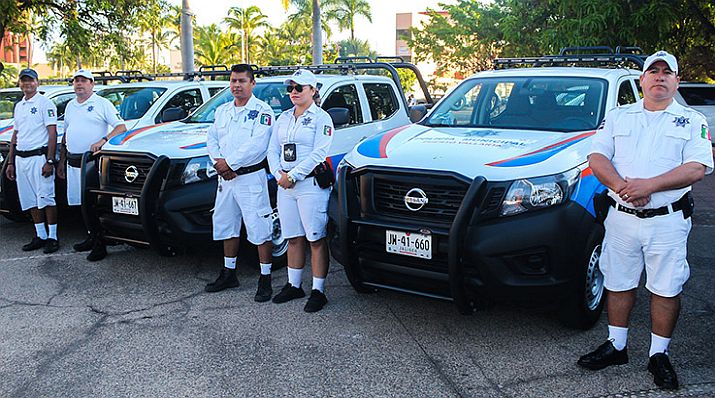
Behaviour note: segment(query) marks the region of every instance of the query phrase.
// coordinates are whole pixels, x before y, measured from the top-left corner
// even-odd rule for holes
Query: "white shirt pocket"
[[[636,154],[636,140],[630,129],[616,129],[613,131],[614,147],[613,163],[617,165],[624,165],[632,163]]]
[[[660,141],[652,155],[652,159],[656,164],[672,169],[681,165],[683,158],[683,151],[686,143],[690,136],[690,129],[680,127],[676,127],[665,131],[658,141]]]

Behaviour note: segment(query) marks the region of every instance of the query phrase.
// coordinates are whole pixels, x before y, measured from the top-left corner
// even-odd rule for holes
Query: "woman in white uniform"
[[[325,279],[327,275],[329,260],[326,238],[327,220],[327,210],[331,187],[320,188],[315,176],[325,161],[332,141],[333,125],[331,117],[314,102],[318,98],[317,79],[311,71],[300,69],[285,81],[289,95],[294,107],[282,113],[275,124],[268,151],[268,157],[271,170],[278,183],[277,201],[282,233],[289,240],[288,253],[288,282],[281,291],[273,299],[273,303],[282,303],[298,298],[306,297],[301,285],[302,271],[305,265],[306,247],[306,239],[310,247],[313,278],[311,294],[304,308],[306,312],[319,312],[327,302],[324,290]]]

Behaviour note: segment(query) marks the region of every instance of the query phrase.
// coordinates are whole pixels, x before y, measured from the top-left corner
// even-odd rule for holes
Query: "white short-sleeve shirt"
[[[48,133],[47,126],[53,125],[57,125],[57,109],[53,102],[37,92],[32,98],[28,99],[24,98],[15,105],[14,114],[15,129],[17,132],[17,150],[25,151],[37,149],[48,145]]]
[[[91,145],[95,143],[105,136],[114,128],[119,125],[124,123],[119,112],[110,101],[94,93],[85,101],[80,104],[76,98],[68,103],[65,112],[65,138],[68,152],[75,154],[80,154],[90,150]]]
[[[706,168],[706,175],[713,171],[713,160],[709,130],[705,117],[697,111],[681,105],[674,101],[649,124],[642,100],[633,104],[612,110],[608,115],[593,138],[591,152],[601,154],[610,160],[621,178],[651,178],[668,172],[685,163],[694,162],[703,164]],[[679,189],[657,192],[651,195],[651,201],[643,208],[658,208],[676,201],[692,188],[686,187]],[[629,207],[633,206],[622,201],[618,195],[610,191],[611,196],[618,202]]]

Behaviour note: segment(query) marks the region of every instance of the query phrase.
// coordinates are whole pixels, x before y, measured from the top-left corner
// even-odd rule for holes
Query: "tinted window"
[[[363,84],[366,93],[371,115],[373,121],[385,119],[391,117],[399,108],[399,103],[392,87],[388,84],[373,83]]]
[[[0,119],[8,119],[13,117],[14,109],[15,104],[23,98],[24,94],[20,91],[11,91],[7,92],[0,92]]]
[[[156,123],[162,122],[162,114],[166,109],[173,108],[181,108],[187,115],[200,106],[203,102],[201,95],[200,89],[197,88],[180,92],[172,97],[163,108],[155,120]]]
[[[339,87],[330,94],[322,103],[322,108],[327,111],[328,109],[335,108],[345,108],[349,110],[350,118],[349,125],[363,123],[362,109],[361,108],[357,90],[355,85],[352,84]]]
[[[66,106],[70,101],[76,97],[76,93],[65,93],[67,94],[62,94],[52,98],[51,100],[57,108],[57,115],[58,119],[62,119],[64,115]]]
[[[503,128],[566,131],[578,131],[596,128],[603,117],[607,84],[604,80],[593,78],[545,77],[506,77],[498,78],[472,79],[464,82],[441,101],[425,124],[430,125],[469,127],[499,127]]]
[[[288,109],[292,107],[292,103],[288,97],[283,83],[257,83],[253,90],[253,94],[259,99],[265,102],[272,107],[276,115],[280,114],[283,109]],[[195,111],[188,121],[194,123],[213,123],[216,109],[221,105],[225,103],[234,100],[229,88],[225,88]]]
[[[695,87],[681,86],[678,90],[682,97],[684,98],[688,105],[694,106],[705,105],[715,105],[715,86],[707,87]]]
[[[109,100],[116,108],[124,120],[138,119],[144,116],[153,103],[166,91],[166,88],[152,87],[118,87],[116,88],[109,88],[98,91],[97,94]]]
[[[636,98],[632,88],[629,79],[621,83],[619,87],[618,96],[618,105],[620,106],[630,104],[636,102]]]
[[[212,98],[214,96],[224,88],[222,87],[210,87],[208,88],[209,94]]]

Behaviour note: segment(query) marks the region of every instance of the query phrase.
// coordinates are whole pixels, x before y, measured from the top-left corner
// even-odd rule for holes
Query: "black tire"
[[[17,213],[15,212],[11,212],[7,213],[3,212],[4,213],[1,213],[3,217],[11,221],[19,223],[23,223],[30,222],[31,218],[26,213],[22,212]]]
[[[602,312],[605,301],[605,292],[603,278],[599,265],[603,236],[603,228],[598,226],[589,238],[581,263],[582,268],[581,273],[565,304],[561,311],[562,323],[571,328],[586,330],[592,328],[598,320]]]
[[[282,237],[280,222],[278,215],[277,208],[274,208],[271,217],[273,224],[273,230],[272,241],[273,245],[272,260],[272,270],[283,268],[287,265],[287,260],[288,240]]]

